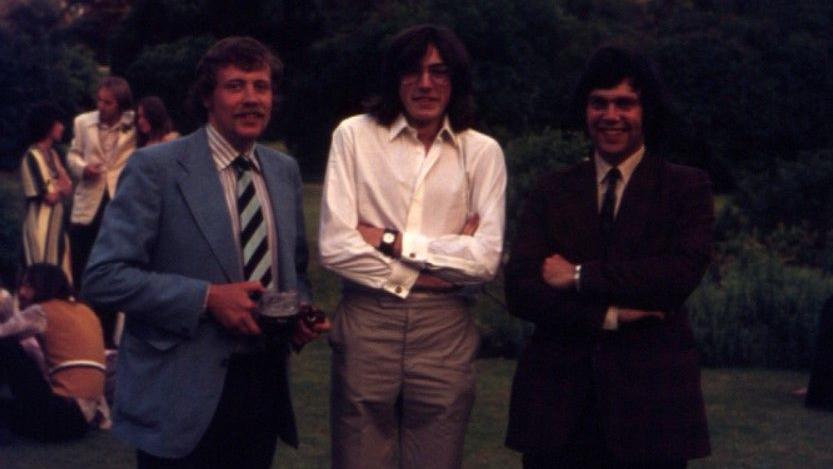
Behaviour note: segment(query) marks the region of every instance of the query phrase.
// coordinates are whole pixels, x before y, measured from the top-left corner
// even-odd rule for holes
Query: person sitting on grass
[[[7,385],[12,397],[0,400],[0,417],[14,433],[44,441],[56,441],[80,437],[92,426],[105,429],[110,428],[110,412],[104,397],[105,371],[105,354],[102,329],[98,318],[88,306],[72,299],[69,282],[61,269],[51,264],[37,263],[26,269],[18,290],[18,308],[5,290],[0,290],[0,366],[0,386]],[[20,341],[35,337],[43,354],[42,360],[29,354]]]

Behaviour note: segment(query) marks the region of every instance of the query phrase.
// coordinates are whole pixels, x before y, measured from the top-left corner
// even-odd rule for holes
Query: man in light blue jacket
[[[207,125],[180,140],[141,149],[130,160],[120,180],[119,190],[107,211],[85,275],[82,297],[94,306],[122,310],[127,318],[119,356],[113,433],[136,446],[138,467],[225,467],[270,468],[278,435],[291,446],[298,442],[289,394],[286,364],[290,342],[299,347],[328,328],[327,322],[309,328],[300,321],[286,321],[276,334],[286,340],[264,340],[254,299],[267,288],[297,290],[302,301],[309,301],[310,291],[306,276],[307,251],[301,201],[302,187],[298,166],[292,158],[256,143],[269,121],[282,70],[281,62],[262,44],[250,38],[233,37],[217,42],[201,60],[193,93],[195,110],[206,111]]]

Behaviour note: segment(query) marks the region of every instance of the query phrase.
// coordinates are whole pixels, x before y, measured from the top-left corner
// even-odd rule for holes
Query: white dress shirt
[[[41,334],[46,330],[47,322],[46,315],[39,304],[34,304],[22,310],[18,309],[14,299],[6,290],[0,288],[0,338],[15,337],[19,340],[36,335]]]
[[[387,128],[367,114],[347,118],[334,130],[325,179],[320,218],[319,249],[323,265],[348,280],[347,286],[360,286],[384,290],[402,298],[407,297],[422,269],[457,285],[481,284],[495,276],[500,262],[504,235],[506,172],[502,150],[496,140],[470,129],[454,134],[447,119],[428,151],[402,115]],[[402,259],[394,259],[384,255],[364,240],[356,228],[360,221],[374,226],[395,229],[402,233]],[[479,226],[473,237],[459,234],[471,214],[479,214]]]
[[[224,196],[230,217],[241,273],[243,270],[243,263],[242,248],[240,244],[240,222],[237,204],[237,175],[231,163],[241,154],[210,124],[206,124],[208,143],[212,158],[220,177],[220,181],[224,191]],[[261,173],[261,168],[253,146],[242,154],[252,163],[254,170],[252,175],[256,196],[260,204],[267,231],[267,240],[271,256],[272,285],[278,285],[278,245],[277,230],[274,218],[268,189]]]

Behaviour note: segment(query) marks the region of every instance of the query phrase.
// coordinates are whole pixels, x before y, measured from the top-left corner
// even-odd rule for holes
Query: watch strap
[[[389,257],[394,257],[394,247],[396,239],[399,233],[396,229],[385,228],[380,242],[379,251]],[[389,238],[392,239],[386,242],[384,238]]]

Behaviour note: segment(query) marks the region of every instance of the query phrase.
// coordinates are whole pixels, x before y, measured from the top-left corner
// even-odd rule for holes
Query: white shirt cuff
[[[404,261],[421,266],[427,262],[429,238],[421,234],[417,233],[402,232],[402,242],[401,259]]]
[[[419,275],[420,270],[398,261],[395,261],[390,264],[391,268],[391,274],[384,283],[382,287],[384,290],[401,298],[406,298],[417,279]]]

